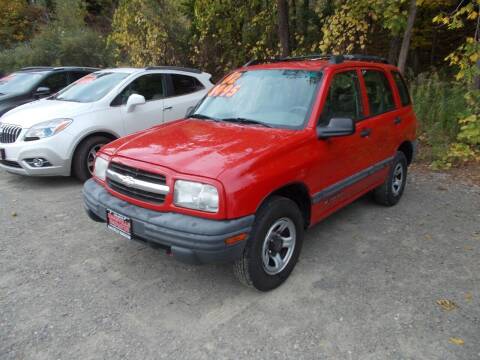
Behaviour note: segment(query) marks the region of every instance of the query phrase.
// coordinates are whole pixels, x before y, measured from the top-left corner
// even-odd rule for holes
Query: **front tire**
[[[297,204],[290,199],[278,196],[273,196],[265,202],[257,213],[256,219],[249,237],[242,257],[234,263],[234,272],[236,276],[244,285],[252,286],[261,291],[269,291],[281,285],[289,276],[296,264],[301,250],[304,233],[304,220]]]
[[[105,136],[97,135],[98,136],[93,136],[86,139],[80,143],[75,151],[74,156],[72,162],[72,170],[73,174],[76,178],[82,182],[84,182],[92,176],[93,172],[93,166],[95,161],[96,153],[102,146],[112,141],[111,139]]]
[[[398,151],[393,161],[386,181],[380,186],[374,190],[373,195],[376,202],[385,206],[392,206],[397,204],[402,196],[406,185],[408,165],[406,157],[404,153],[400,151]]]

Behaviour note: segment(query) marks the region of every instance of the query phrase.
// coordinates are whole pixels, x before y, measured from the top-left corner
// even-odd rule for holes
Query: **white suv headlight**
[[[24,140],[29,141],[37,140],[55,135],[63,130],[71,124],[73,120],[71,119],[66,119],[56,119],[42,122],[33,126],[29,129],[25,135]]]
[[[182,180],[176,180],[174,188],[174,203],[176,206],[210,212],[214,213],[219,211],[219,197],[217,187],[210,185],[201,183]]]
[[[97,178],[103,181],[105,181],[106,177],[106,172],[108,167],[109,161],[105,159],[100,156],[97,156],[95,160],[94,170],[93,175]]]

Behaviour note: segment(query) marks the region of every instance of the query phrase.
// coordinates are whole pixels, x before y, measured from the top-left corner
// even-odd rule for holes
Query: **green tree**
[[[0,49],[10,48],[17,43],[28,40],[32,37],[41,21],[43,10],[42,6],[30,5],[24,0],[0,0],[0,12],[2,15],[0,18]]]
[[[129,64],[133,66],[139,66],[169,64],[176,64],[181,62],[184,58],[182,50],[182,45],[186,31],[186,23],[180,12],[178,7],[171,2],[160,0],[121,0],[113,16],[112,31],[108,38],[109,43],[115,48],[115,59],[117,64]]]
[[[238,0],[196,0],[193,4],[193,18],[191,18],[192,34],[190,42],[192,54],[191,61],[196,65],[214,74],[222,74],[244,63],[249,59],[256,58],[266,58],[275,56],[280,54],[277,31],[276,0],[252,0],[247,2]]]

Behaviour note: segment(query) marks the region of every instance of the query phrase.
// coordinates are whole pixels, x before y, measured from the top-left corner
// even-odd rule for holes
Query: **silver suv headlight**
[[[56,119],[42,122],[31,127],[26,133],[24,139],[26,141],[30,141],[37,140],[52,136],[62,131],[74,121],[71,119],[61,118],[63,119]]]
[[[176,180],[174,188],[174,203],[176,206],[198,210],[215,213],[218,212],[219,206],[219,197],[217,188],[214,186],[197,182],[181,180]]]

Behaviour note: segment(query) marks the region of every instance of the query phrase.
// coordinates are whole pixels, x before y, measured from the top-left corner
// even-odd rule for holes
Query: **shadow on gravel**
[[[51,188],[53,187],[58,188],[76,186],[81,187],[82,183],[76,179],[72,177],[31,177],[13,174],[8,173],[4,172],[0,172],[0,176],[5,177],[7,184],[18,184],[23,186],[32,187],[44,187]]]

